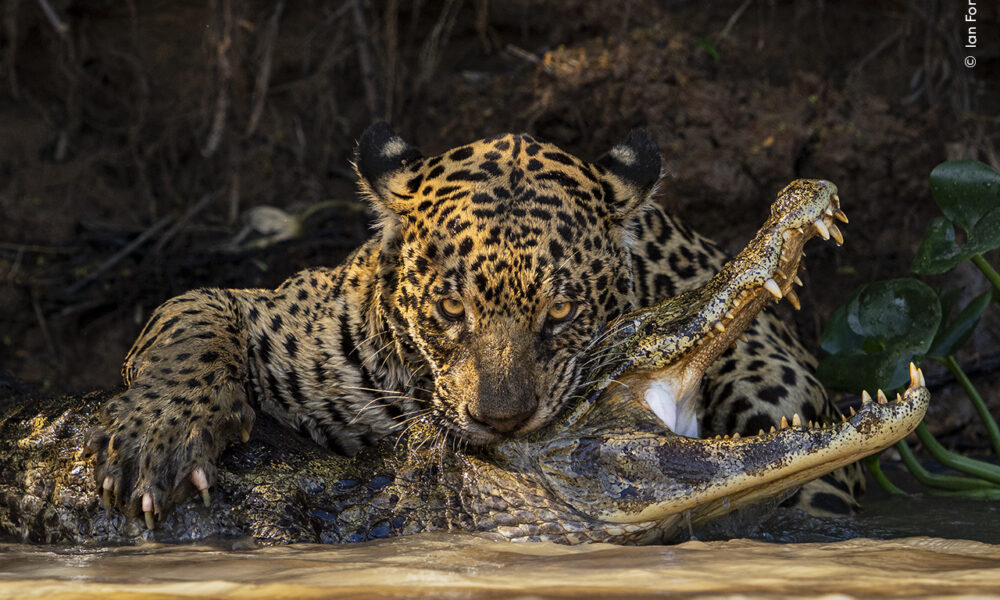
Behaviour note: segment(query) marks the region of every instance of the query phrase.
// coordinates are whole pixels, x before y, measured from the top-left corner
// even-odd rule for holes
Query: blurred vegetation
[[[828,388],[841,391],[904,389],[909,379],[909,365],[937,361],[945,365],[966,392],[990,440],[995,459],[1000,458],[1000,429],[978,390],[956,360],[955,355],[970,338],[992,301],[1000,303],[1000,276],[982,255],[1000,246],[1000,173],[975,160],[956,160],[939,164],[930,174],[930,186],[934,200],[942,214],[929,225],[911,268],[915,274],[938,274],[950,271],[966,260],[977,266],[993,289],[978,295],[959,310],[955,301],[960,290],[948,289],[941,294],[915,278],[902,278],[865,284],[854,292],[847,304],[835,311],[822,336],[822,349],[829,354],[821,362],[816,373]],[[934,493],[995,500],[1000,499],[1000,466],[958,455],[945,449],[922,422],[915,434],[928,452],[943,465],[963,473],[966,477],[929,473],[917,460],[905,439],[895,444],[901,458],[914,477]],[[891,493],[904,493],[883,475],[876,456],[865,460],[878,481]],[[958,314],[949,321],[946,317],[954,311]]]

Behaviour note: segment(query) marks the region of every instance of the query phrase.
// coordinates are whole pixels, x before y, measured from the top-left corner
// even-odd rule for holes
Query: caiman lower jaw
[[[784,418],[780,429],[741,438],[738,434],[712,439],[669,438],[657,447],[656,454],[664,480],[651,483],[653,487],[642,494],[645,502],[636,503],[633,499],[608,506],[611,510],[599,516],[604,520],[614,522],[668,522],[688,511],[693,523],[704,522],[736,509],[776,495],[886,448],[913,431],[923,418],[930,398],[922,372],[911,364],[911,382],[905,394],[890,401],[879,389],[876,401],[864,392],[862,408],[840,423],[826,426],[800,423],[796,415],[790,424]]]

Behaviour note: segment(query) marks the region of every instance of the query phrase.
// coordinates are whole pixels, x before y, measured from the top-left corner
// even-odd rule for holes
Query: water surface
[[[928,498],[888,498],[869,503],[861,516],[842,520],[818,519],[796,511],[780,510],[762,522],[749,515],[695,534],[707,539],[743,535],[757,538],[688,542],[670,546],[622,547],[600,544],[570,547],[546,543],[498,542],[465,533],[445,532],[342,546],[303,545],[263,548],[231,540],[212,545],[186,546],[154,544],[112,548],[44,547],[16,544],[0,544],[0,598],[121,598],[139,593],[151,598],[447,598],[543,598],[750,597],[853,598],[1000,597],[1000,511],[996,504]]]

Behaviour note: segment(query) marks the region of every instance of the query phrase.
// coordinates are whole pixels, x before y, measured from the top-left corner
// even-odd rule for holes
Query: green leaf
[[[941,328],[934,340],[931,349],[928,354],[933,356],[942,357],[953,354],[968,340],[991,301],[992,292],[988,291],[978,296],[965,306],[953,322],[946,326]]]
[[[940,274],[975,256],[1000,246],[1000,205],[979,219],[967,236],[968,240],[966,244],[960,246],[956,239],[956,233],[953,223],[942,217],[936,218],[928,228],[911,266],[912,272],[925,275]]]
[[[1000,246],[1000,175],[986,164],[972,160],[957,160],[939,164],[931,173],[930,182],[933,198],[946,218],[935,219],[929,226],[911,267],[912,272],[920,274],[937,274],[942,273],[975,256]],[[964,245],[958,244],[955,227],[959,227],[965,232],[967,241]]]
[[[940,302],[932,289],[914,278],[904,278],[871,283],[859,288],[845,305],[835,312],[821,337],[822,348],[831,355],[822,360],[816,372],[820,379],[829,388],[844,391],[857,392],[862,389],[892,389],[908,382],[908,362],[926,353],[940,324],[941,316]]]
[[[835,354],[853,351],[863,347],[865,338],[854,332],[847,323],[847,310],[857,298],[863,288],[857,288],[852,294],[846,303],[835,311],[830,318],[821,338],[821,346],[824,351],[830,354]]]
[[[968,159],[943,162],[934,168],[930,176],[930,184],[933,197],[944,215],[951,221],[971,234],[976,225],[986,213],[1000,206],[1000,174],[982,162]]]
[[[698,45],[704,49],[713,59],[717,63],[720,59],[720,54],[715,44],[707,37],[698,37],[696,40]]]

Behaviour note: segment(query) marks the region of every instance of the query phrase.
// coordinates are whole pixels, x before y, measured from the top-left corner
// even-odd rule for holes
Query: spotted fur
[[[304,270],[275,290],[198,289],[168,301],[156,310],[125,360],[123,374],[128,389],[107,405],[92,438],[98,484],[111,483],[119,506],[135,515],[147,493],[161,512],[193,491],[190,474],[198,467],[214,482],[214,464],[223,448],[253,426],[255,408],[337,452],[350,455],[381,438],[399,434],[414,415],[432,414],[444,435],[476,446],[535,430],[553,419],[583,376],[587,351],[607,322],[622,313],[704,283],[722,264],[725,253],[651,202],[660,173],[660,156],[651,136],[638,130],[596,162],[587,162],[525,134],[509,134],[475,142],[426,159],[383,123],[369,127],[359,142],[357,165],[363,192],[378,215],[378,232],[339,267]],[[726,353],[707,371],[699,412],[702,434],[754,433],[797,411],[807,421],[830,413],[825,394],[813,376],[814,360],[775,317],[765,312],[748,332],[750,342]],[[799,503],[814,512],[847,512],[855,506],[856,479],[839,472],[813,484]]]

